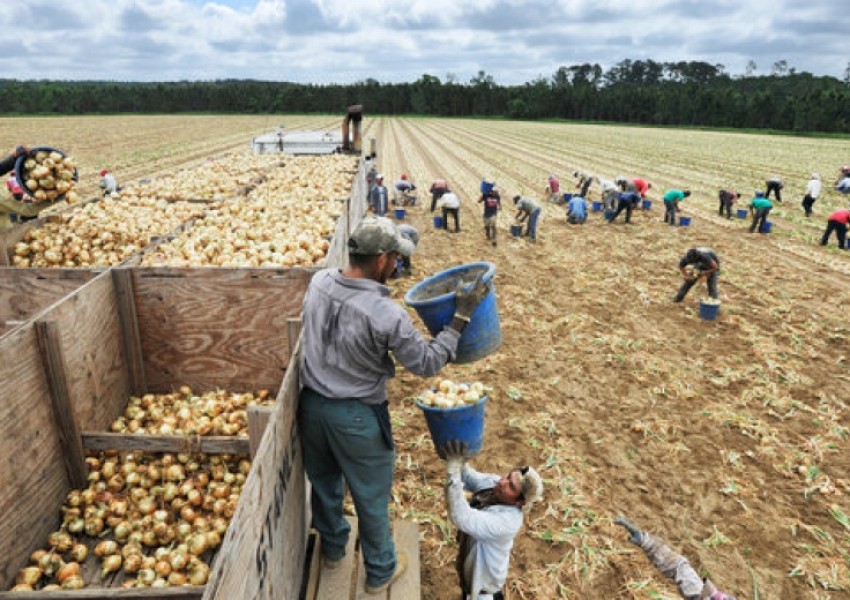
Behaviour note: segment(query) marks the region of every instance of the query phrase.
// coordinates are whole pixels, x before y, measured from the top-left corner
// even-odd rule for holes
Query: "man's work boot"
[[[371,586],[367,584],[365,589],[367,593],[372,595],[379,594],[385,591],[397,580],[403,575],[406,570],[408,560],[405,552],[399,552],[397,555],[397,562],[395,570],[391,577],[385,582],[376,586]]]

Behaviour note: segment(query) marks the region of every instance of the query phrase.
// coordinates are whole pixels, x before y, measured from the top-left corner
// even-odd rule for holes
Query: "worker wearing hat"
[[[513,542],[522,525],[524,512],[543,495],[543,486],[540,474],[531,466],[519,466],[503,476],[491,473],[481,473],[464,463],[465,448],[462,443],[454,442],[445,446],[447,477],[446,492],[449,516],[457,528],[459,552],[456,566],[465,600],[503,600],[502,589],[506,581]],[[464,491],[473,493],[470,503],[465,498]]]
[[[387,381],[396,375],[396,361],[416,375],[430,378],[456,357],[458,341],[475,308],[488,292],[488,286],[479,279],[473,287],[456,290],[454,318],[431,340],[425,340],[404,308],[392,299],[386,281],[396,267],[397,258],[412,255],[415,245],[401,235],[393,222],[384,217],[366,217],[357,227],[348,241],[349,265],[344,269],[326,269],[313,275],[303,303],[302,357],[299,367],[303,388],[299,396],[298,423],[306,472],[311,482],[313,525],[320,534],[325,569],[338,568],[346,550],[350,528],[343,511],[344,483],[348,484],[356,508],[366,575],[366,593],[381,594],[405,571],[407,560],[403,552],[397,555],[390,529],[389,511],[395,456],[388,404]]]
[[[388,191],[384,184],[384,178],[383,174],[379,173],[375,175],[374,184],[369,196],[369,209],[377,216],[385,216],[388,210],[389,204]]]
[[[822,188],[820,177],[818,173],[812,173],[806,189],[802,204],[807,218],[812,216],[812,208],[820,194]]]
[[[117,193],[120,189],[114,176],[106,169],[102,169],[99,173],[101,179],[99,184],[104,196],[108,196]]]
[[[409,205],[415,205],[416,201],[416,197],[411,193],[416,190],[416,186],[409,179],[407,173],[402,173],[398,181],[396,181],[394,185],[395,193],[395,203],[404,206]]]

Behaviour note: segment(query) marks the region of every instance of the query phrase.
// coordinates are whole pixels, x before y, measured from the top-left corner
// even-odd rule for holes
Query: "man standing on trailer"
[[[302,384],[297,415],[305,469],[312,485],[311,498],[313,525],[320,534],[324,569],[338,569],[346,551],[350,529],[343,510],[346,482],[350,490],[359,520],[360,542],[366,573],[366,593],[381,594],[405,572],[407,556],[396,551],[390,529],[389,507],[393,478],[395,456],[386,384],[396,373],[395,361],[416,375],[430,378],[456,357],[457,343],[476,306],[490,290],[480,279],[468,291],[457,289],[454,320],[435,337],[426,341],[403,307],[391,299],[386,282],[396,267],[398,258],[412,255],[415,245],[401,236],[391,220],[380,217],[363,218],[348,241],[349,265],[346,269],[324,269],[313,276],[304,299],[303,310],[302,356],[299,368]]]

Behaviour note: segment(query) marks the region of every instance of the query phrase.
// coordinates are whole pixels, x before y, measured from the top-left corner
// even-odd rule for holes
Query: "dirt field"
[[[448,266],[480,259],[497,263],[496,283],[504,342],[499,352],[474,364],[449,366],[441,376],[460,381],[480,380],[494,389],[488,408],[484,451],[473,464],[481,470],[504,472],[520,464],[534,464],[545,478],[546,498],[531,511],[513,552],[507,599],[582,598],[676,598],[675,589],[660,577],[611,520],[622,513],[685,552],[697,569],[740,598],[850,599],[850,426],[847,413],[850,281],[850,255],[816,245],[830,209],[848,202],[828,189],[838,167],[850,162],[850,141],[594,126],[451,120],[366,118],[367,134],[379,138],[380,168],[390,184],[404,170],[426,191],[434,177],[445,177],[462,200],[460,234],[433,230],[427,192],[420,191],[420,204],[408,213],[422,235],[412,277],[393,283],[399,301],[413,283]],[[0,148],[49,143],[77,156],[85,188],[94,194],[99,168],[112,168],[120,180],[135,179],[246,145],[250,137],[283,121],[289,128],[326,126],[333,118],[259,117],[138,117],[0,120]],[[443,464],[435,457],[423,418],[410,398],[432,384],[402,371],[390,387],[399,452],[394,503],[395,514],[421,522],[423,599],[457,600],[454,531],[446,522]],[[542,199],[548,173],[557,173],[566,192],[578,167],[609,178],[642,176],[653,183],[651,212],[634,214],[633,224],[607,224],[595,213],[583,227],[566,225],[562,208],[544,204],[537,245],[507,236],[514,193]],[[747,197],[774,172],[786,178],[785,202],[770,215],[776,226],[772,235],[748,235],[745,222],[716,216],[717,188],[732,185]],[[670,302],[681,280],[676,267],[679,258],[690,246],[714,247],[721,260],[719,321],[709,323],[698,318],[698,298],[705,296],[704,286],[695,288],[681,305]],[[505,200],[497,248],[486,244],[476,201],[481,176],[494,176]],[[684,203],[694,225],[672,228],[663,223],[659,195],[671,187],[690,188],[695,195]],[[808,223],[798,206],[810,171],[820,171],[825,191]],[[590,200],[600,199],[595,185]]]

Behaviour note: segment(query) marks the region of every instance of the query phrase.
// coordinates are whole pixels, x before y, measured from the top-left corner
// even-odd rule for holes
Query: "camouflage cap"
[[[375,256],[391,252],[397,252],[402,255],[408,257],[413,254],[415,247],[413,243],[401,235],[393,222],[384,217],[367,217],[362,220],[351,235],[348,242],[349,253],[354,254]]]

